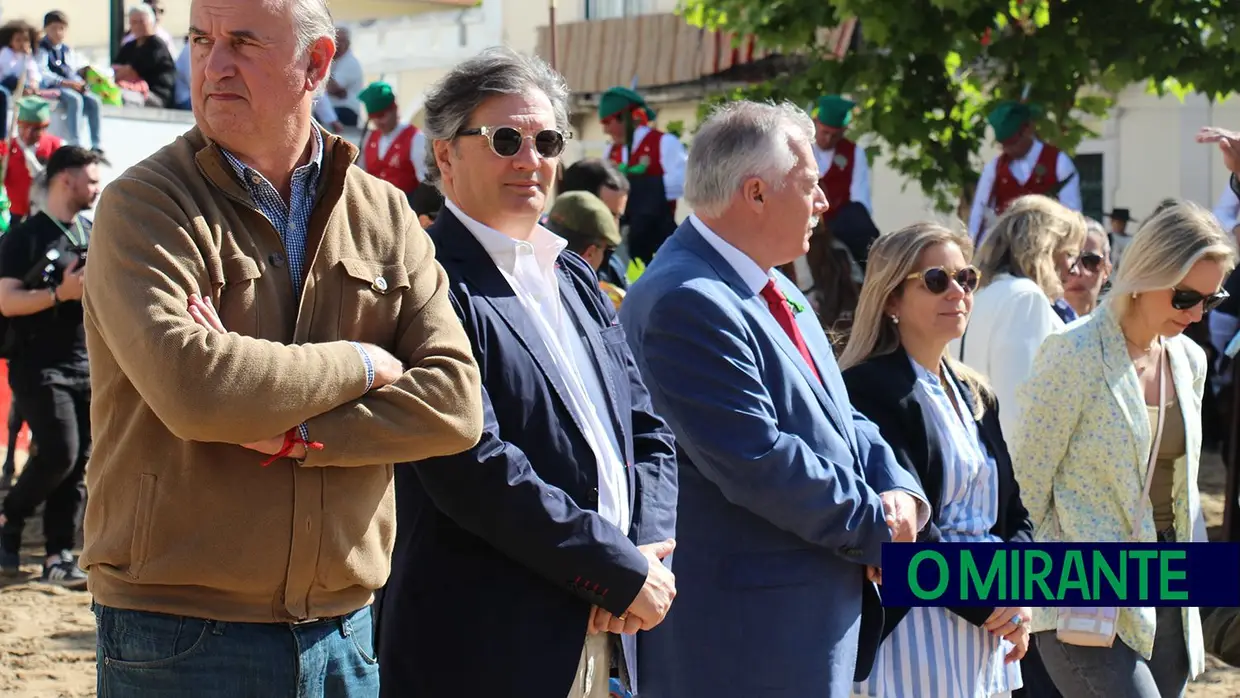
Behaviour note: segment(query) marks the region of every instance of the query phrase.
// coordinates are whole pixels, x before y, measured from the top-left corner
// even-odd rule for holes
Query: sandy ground
[[[39,522],[33,519],[28,526],[30,536],[22,570],[29,573],[29,579],[0,580],[0,696],[7,698],[82,698],[95,696],[94,621],[88,593],[68,591],[40,584],[36,580],[42,553]],[[1206,673],[1190,686],[1187,695],[1191,698],[1240,698],[1240,669],[1229,667],[1211,658]],[[1211,455],[1204,459],[1200,482],[1207,521],[1213,538],[1222,521],[1222,497],[1225,474],[1218,456]]]

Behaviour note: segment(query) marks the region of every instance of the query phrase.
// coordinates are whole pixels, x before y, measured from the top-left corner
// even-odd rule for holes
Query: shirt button
[[[385,278],[381,277],[376,277],[373,283],[373,288],[381,293],[385,293],[388,289],[388,285]]]
[[[263,178],[257,173],[251,173],[250,179],[253,184],[261,184]]]
[[[276,252],[269,255],[269,262],[274,266],[278,268],[284,268],[286,261],[286,259],[284,254]]]

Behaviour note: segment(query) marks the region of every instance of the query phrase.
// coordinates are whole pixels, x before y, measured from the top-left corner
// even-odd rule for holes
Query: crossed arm
[[[210,328],[196,322],[189,310],[191,295],[209,295],[219,262],[202,254],[207,244],[178,202],[153,185],[130,176],[119,179],[107,188],[98,207],[85,302],[87,321],[95,327],[123,373],[169,431],[183,440],[240,444],[262,443],[307,422],[312,439],[324,443],[324,449],[307,454],[304,466],[355,466],[407,461],[458,452],[476,444],[481,430],[480,378],[466,338],[449,305],[445,273],[434,263],[431,242],[409,217],[406,224],[405,263],[411,274],[392,354],[408,367],[386,385],[380,385],[379,370],[396,370],[378,347],[368,347],[376,364],[376,382],[368,392],[365,363],[355,346],[346,341],[287,345]]]

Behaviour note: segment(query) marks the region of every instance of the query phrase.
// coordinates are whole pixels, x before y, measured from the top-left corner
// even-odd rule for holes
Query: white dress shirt
[[[584,429],[583,435],[595,456],[598,473],[599,515],[627,534],[631,523],[626,467],[620,457],[621,451],[616,433],[608,424],[606,401],[598,370],[582,336],[582,332],[565,313],[556,271],[557,258],[567,245],[565,240],[541,226],[536,226],[527,240],[514,239],[469,217],[449,199],[444,204],[475,237],[486,251],[532,320],[552,359],[553,366],[567,387],[568,407]]]
[[[763,270],[752,258],[729,243],[713,231],[694,214],[690,214],[689,220],[700,235],[733,269],[741,278],[747,288],[756,294],[760,292],[771,279],[770,270]],[[909,492],[916,502],[917,529],[921,530],[929,520],[930,510],[928,502],[919,495]]]
[[[663,171],[663,178],[667,201],[677,201],[683,196],[684,192],[685,173],[687,161],[687,152],[683,144],[674,134],[664,133],[660,141],[660,161]],[[639,145],[651,130],[650,126],[639,126],[634,129],[632,142]],[[628,147],[621,146],[622,162],[628,162]]]
[[[991,210],[991,197],[997,174],[998,156],[988,162],[984,168],[979,180],[973,201],[969,223],[969,234],[975,242],[985,220],[986,213]],[[1035,139],[1031,148],[1022,158],[1011,160],[1009,164],[1010,171],[1015,179],[1022,184],[1026,183],[1032,175],[1044,146],[1042,141]],[[1082,208],[1079,174],[1061,188],[1058,195],[1058,201],[1068,208],[1079,212]],[[1074,164],[1069,156],[1061,151],[1057,159],[1056,176],[1058,181],[1063,182],[1076,171]]]
[[[850,195],[849,200],[862,203],[873,216],[870,186],[870,170],[866,151],[858,144],[855,151],[855,160],[850,187]],[[814,143],[812,148],[818,168],[819,178],[823,177],[831,167],[835,157],[836,149],[822,150]]]

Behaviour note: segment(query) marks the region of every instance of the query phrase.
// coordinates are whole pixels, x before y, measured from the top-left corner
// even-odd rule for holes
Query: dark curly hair
[[[0,47],[11,47],[14,37],[24,32],[29,39],[31,53],[36,49],[39,37],[39,31],[32,25],[22,20],[18,19],[6,23],[0,27]]]

